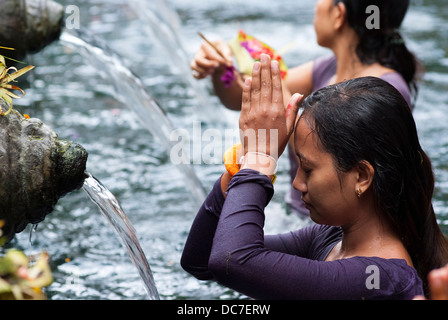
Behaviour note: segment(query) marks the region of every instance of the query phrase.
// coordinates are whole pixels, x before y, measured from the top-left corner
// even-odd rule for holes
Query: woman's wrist
[[[274,177],[277,169],[277,160],[273,157],[267,154],[258,152],[247,152],[241,161],[240,170],[245,169],[251,169],[259,172],[266,175],[270,178]]]
[[[229,180],[238,172],[243,169],[249,169],[257,171],[269,177],[274,184],[276,177],[277,163],[277,159],[270,155],[264,153],[258,152],[248,152],[242,157],[243,152],[241,143],[237,143],[225,152],[223,158],[225,166],[227,170],[226,174],[222,178],[224,184]]]

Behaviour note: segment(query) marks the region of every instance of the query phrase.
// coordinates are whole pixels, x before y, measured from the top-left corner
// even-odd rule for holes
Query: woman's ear
[[[373,167],[368,161],[364,160],[363,160],[359,162],[355,168],[357,175],[357,180],[355,186],[355,192],[360,198],[363,193],[367,191],[372,184],[374,176],[375,171]]]
[[[344,25],[346,21],[346,7],[344,3],[342,2],[338,2],[333,8],[332,16],[333,18],[333,25],[335,29],[336,30],[340,30]]]

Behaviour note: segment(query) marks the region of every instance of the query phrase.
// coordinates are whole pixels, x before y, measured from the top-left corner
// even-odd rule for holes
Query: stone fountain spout
[[[59,38],[62,29],[64,14],[64,7],[58,3],[51,0],[2,0],[0,3],[0,46],[15,48],[15,51],[7,51],[0,49],[0,54],[18,60],[22,59],[29,53],[35,53],[43,49],[43,48]]]
[[[42,221],[53,209],[58,200],[68,193],[81,188],[86,177],[85,171],[88,154],[84,148],[79,144],[64,140],[60,140],[55,132],[48,126],[38,119],[28,119],[15,110],[9,114],[0,118],[0,220],[4,221],[3,232],[9,242],[15,234],[21,232],[29,223],[36,224]]]

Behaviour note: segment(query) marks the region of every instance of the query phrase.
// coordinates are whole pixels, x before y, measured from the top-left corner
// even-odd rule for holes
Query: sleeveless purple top
[[[332,77],[336,74],[337,66],[337,62],[336,57],[333,55],[319,58],[314,61],[312,76],[313,87],[313,91],[316,91],[328,85]],[[291,211],[302,216],[308,216],[309,214],[308,210],[304,207],[304,203],[301,199],[301,192],[293,188],[292,183],[296,175],[298,168],[298,164],[291,146],[288,146],[288,153],[290,165],[290,170],[291,186],[289,191],[286,196],[286,201]],[[403,77],[397,72],[391,72],[383,75],[380,78],[386,81],[395,87],[402,95],[407,102],[412,110],[413,106],[411,102],[411,95],[409,87]]]

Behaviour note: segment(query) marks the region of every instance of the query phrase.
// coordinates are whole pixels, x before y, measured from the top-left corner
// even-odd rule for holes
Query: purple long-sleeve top
[[[214,280],[247,296],[256,299],[409,299],[423,294],[422,283],[415,269],[411,267],[403,259],[387,259],[376,257],[356,257],[327,262],[325,259],[331,250],[342,238],[342,228],[322,225],[315,225],[281,235],[265,236],[263,230],[265,218],[264,211],[274,192],[273,186],[268,177],[247,168],[234,175],[229,185],[226,199],[222,193],[219,178],[196,216],[187,239],[181,260],[182,267],[200,280]]]

